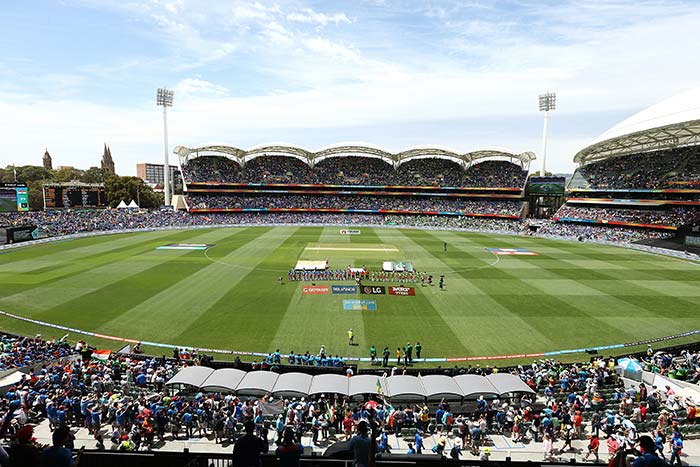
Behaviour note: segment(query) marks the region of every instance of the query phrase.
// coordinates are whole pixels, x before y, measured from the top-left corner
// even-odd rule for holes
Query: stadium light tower
[[[552,92],[547,92],[544,94],[539,95],[539,110],[544,112],[544,122],[542,142],[542,160],[540,176],[545,176],[546,172],[546,158],[547,140],[548,124],[549,112],[555,110],[556,106],[556,93]]]
[[[167,108],[173,105],[174,92],[165,88],[158,88],[157,93],[157,105],[163,107],[164,140],[164,204],[167,206],[171,204],[170,191],[170,182],[169,165],[168,148],[167,113]]]

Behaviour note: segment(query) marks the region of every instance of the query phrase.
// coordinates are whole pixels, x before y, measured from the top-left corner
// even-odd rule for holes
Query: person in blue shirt
[[[672,465],[677,462],[677,465],[682,465],[680,457],[681,452],[683,448],[683,443],[682,438],[680,432],[675,431],[672,438],[671,443],[671,455],[670,459],[669,464]]]
[[[186,411],[182,416],[182,420],[186,430],[186,437],[190,439],[193,435],[193,415],[188,411]]]
[[[666,440],[662,430],[658,430],[656,433],[655,437],[654,442],[656,449],[656,451],[661,458],[665,460],[665,457],[663,453],[664,447]]]
[[[415,453],[418,454],[422,454],[422,451],[424,447],[422,434],[423,434],[422,430],[418,430],[416,433],[414,440],[415,442]]]
[[[667,465],[664,460],[655,454],[656,448],[654,441],[650,436],[644,435],[639,438],[638,442],[642,451],[641,455],[634,460],[631,464],[632,467],[661,467]]]
[[[353,452],[353,466],[358,467],[367,467],[369,463],[370,446],[371,442],[368,434],[370,430],[366,421],[361,421],[357,426],[357,435],[352,438],[349,443],[349,450]]]
[[[386,432],[386,430],[382,430],[380,438],[378,445],[378,452],[390,454],[391,450],[390,446],[388,442],[388,436]]]
[[[412,443],[408,443],[408,449],[407,453],[408,455],[412,455],[416,454],[416,452],[414,448]]]

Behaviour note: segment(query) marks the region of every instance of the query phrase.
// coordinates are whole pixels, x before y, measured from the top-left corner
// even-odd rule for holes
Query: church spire
[[[44,168],[51,170],[52,168],[52,159],[49,153],[47,147],[46,149],[42,159]]]

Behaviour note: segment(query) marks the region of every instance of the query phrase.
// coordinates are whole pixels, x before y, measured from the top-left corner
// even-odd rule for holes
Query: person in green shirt
[[[369,350],[370,353],[371,365],[374,365],[376,358],[377,353],[376,349],[374,345],[372,345]]]
[[[415,347],[416,354],[416,358],[420,359],[421,358],[422,346],[419,341],[417,341]]]

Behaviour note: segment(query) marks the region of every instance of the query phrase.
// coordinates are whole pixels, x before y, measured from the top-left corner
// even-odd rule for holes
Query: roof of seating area
[[[645,109],[622,121],[605,132],[588,146],[577,153],[574,158],[574,162],[583,165],[601,161],[609,158],[700,144],[700,87],[677,95]]]
[[[247,150],[225,145],[205,145],[191,148],[182,146],[175,146],[174,153],[180,157],[181,163],[186,163],[191,157],[208,156],[223,156],[232,159],[241,164],[263,155],[277,155],[297,158],[311,165],[329,157],[346,157],[350,156],[377,157],[392,163],[401,163],[412,159],[429,157],[442,158],[469,164],[484,159],[508,159],[512,161],[517,161],[524,165],[528,164],[536,158],[533,152],[515,153],[506,149],[484,149],[461,153],[449,149],[436,146],[416,146],[396,153],[392,153],[379,147],[363,143],[342,143],[326,147],[316,151],[310,151],[297,146],[285,143],[270,143],[256,146]]]
[[[472,374],[453,377],[442,375],[415,376],[401,375],[387,377],[365,374],[349,377],[338,374],[324,374],[313,376],[299,372],[293,372],[280,374],[269,371],[256,371],[246,372],[235,369],[221,369],[215,370],[205,367],[196,366],[183,368],[165,386],[174,386],[183,385],[210,392],[232,392],[243,395],[263,395],[269,393],[279,397],[297,397],[320,394],[338,394],[351,397],[378,393],[378,383],[382,394],[393,399],[414,400],[452,398],[475,398],[479,396],[495,397],[513,393],[533,393],[532,389],[527,386],[518,376],[506,373],[490,375],[486,377]]]

